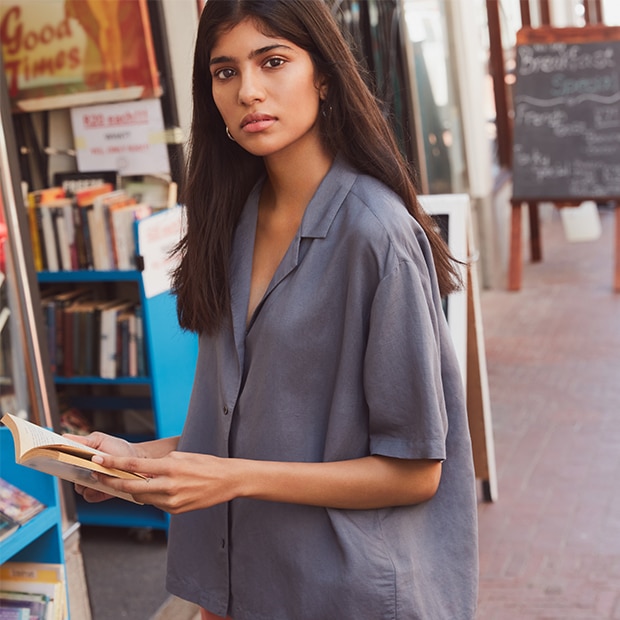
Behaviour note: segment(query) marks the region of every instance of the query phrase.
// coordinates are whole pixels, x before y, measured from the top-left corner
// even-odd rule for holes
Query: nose
[[[254,71],[244,71],[241,77],[241,81],[238,93],[238,99],[240,104],[245,105],[251,105],[251,104],[264,99],[264,90],[261,83],[259,75]]]

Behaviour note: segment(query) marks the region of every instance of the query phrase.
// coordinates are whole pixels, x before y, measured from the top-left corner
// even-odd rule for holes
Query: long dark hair
[[[413,182],[413,174],[400,152],[389,123],[383,116],[377,101],[364,82],[362,71],[324,0],[208,0],[202,13],[198,29],[193,68],[193,112],[186,179],[180,200],[187,206],[187,232],[175,250],[181,259],[173,275],[173,290],[176,294],[179,322],[183,328],[200,333],[213,334],[229,316],[230,302],[228,267],[234,230],[247,196],[265,170],[262,158],[252,155],[227,138],[225,125],[215,105],[211,92],[212,82],[209,64],[211,52],[220,33],[250,17],[265,34],[285,38],[309,53],[319,74],[328,80],[327,98],[323,105],[326,113],[318,116],[323,142],[333,155],[340,153],[361,172],[374,176],[391,188],[402,198],[408,210],[424,229],[431,244],[441,292],[444,296],[459,287],[460,282],[458,269],[432,219],[419,207]]]

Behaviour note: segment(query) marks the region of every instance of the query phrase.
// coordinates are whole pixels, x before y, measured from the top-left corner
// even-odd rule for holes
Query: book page
[[[58,446],[62,446],[72,453],[80,455],[91,456],[95,454],[104,454],[103,452],[86,446],[41,427],[28,421],[8,413],[3,416],[2,421],[6,423],[8,418],[18,430],[19,438],[19,445],[20,457],[29,450],[37,447]]]

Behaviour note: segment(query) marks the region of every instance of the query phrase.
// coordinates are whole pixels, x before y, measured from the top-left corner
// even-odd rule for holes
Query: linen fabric
[[[472,620],[477,596],[476,492],[462,381],[441,303],[429,244],[419,224],[408,214],[399,197],[374,178],[360,174],[338,156],[308,206],[299,229],[256,311],[246,325],[260,183],[248,198],[236,230],[231,261],[231,322],[214,337],[201,337],[193,391],[179,450],[250,459],[312,462],[349,460],[373,454],[406,459],[436,459],[444,461],[439,490],[432,499],[419,505],[372,510],[344,510],[243,499],[171,517],[167,585],[171,593],[233,620]]]

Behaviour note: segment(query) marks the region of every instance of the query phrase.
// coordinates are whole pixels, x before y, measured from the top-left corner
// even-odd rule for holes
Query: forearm
[[[398,459],[376,456],[352,460],[322,463],[290,463],[233,459],[231,463],[238,488],[238,496],[273,501],[348,509],[369,509],[392,506],[416,504],[430,499],[436,492],[441,474],[441,465],[440,461]]]

